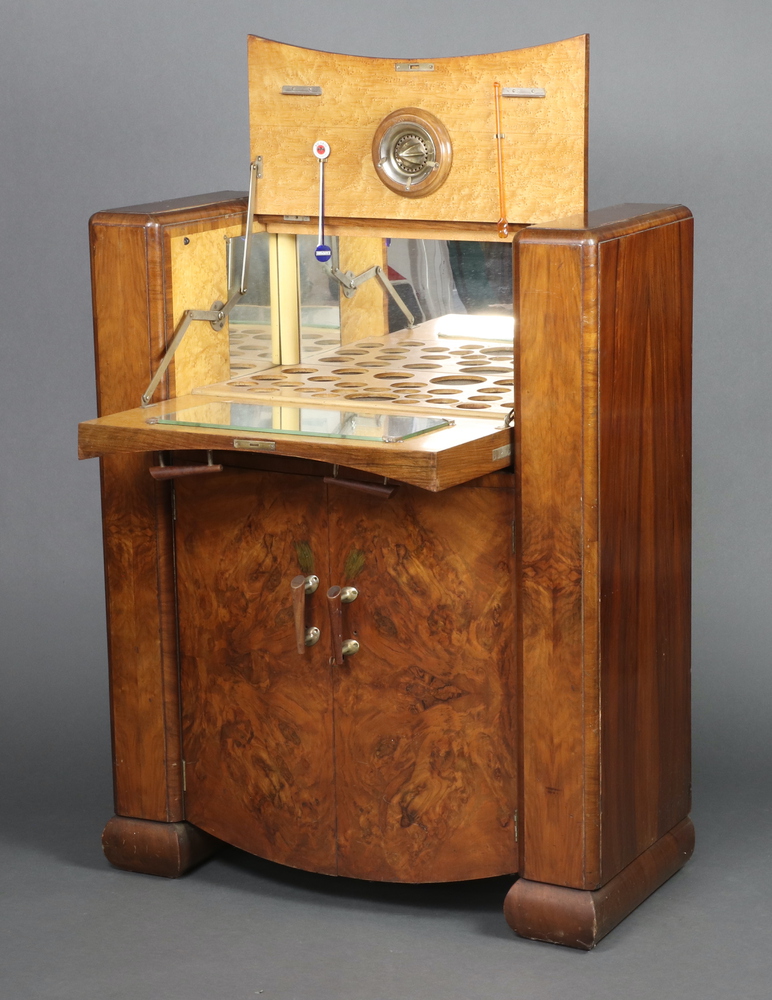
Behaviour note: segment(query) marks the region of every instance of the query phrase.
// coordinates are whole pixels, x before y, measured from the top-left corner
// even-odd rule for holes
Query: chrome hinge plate
[[[295,96],[322,96],[322,87],[317,85],[283,85],[281,91],[282,95]]]
[[[434,63],[426,62],[399,62],[395,64],[395,71],[400,72],[433,72],[435,68]]]
[[[501,91],[502,97],[531,98],[544,98],[546,95],[544,88],[530,87],[503,87]]]

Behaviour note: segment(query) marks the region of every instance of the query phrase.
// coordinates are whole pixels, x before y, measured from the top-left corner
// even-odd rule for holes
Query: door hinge
[[[177,517],[176,498],[176,493],[174,483],[172,483],[171,488],[171,510],[172,520],[176,521]]]
[[[515,843],[518,843],[519,839],[518,818],[518,810],[515,810],[513,815],[514,825],[514,835]]]
[[[515,554],[516,548],[516,525],[514,519],[511,524],[511,552]]]
[[[183,793],[186,792],[186,761],[182,760],[181,764],[182,766],[182,787]]]

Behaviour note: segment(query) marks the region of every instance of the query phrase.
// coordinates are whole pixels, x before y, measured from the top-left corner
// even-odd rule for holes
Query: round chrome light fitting
[[[450,170],[452,159],[452,147],[447,129],[433,114],[416,108],[404,108],[390,114],[380,124],[373,139],[372,153],[375,169],[383,183],[392,191],[407,197],[420,197],[432,193],[443,184]]]

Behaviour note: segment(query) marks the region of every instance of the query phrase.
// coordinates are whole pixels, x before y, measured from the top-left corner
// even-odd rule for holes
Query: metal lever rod
[[[306,627],[305,623],[306,611],[306,595],[314,593],[319,586],[319,579],[315,575],[305,576],[301,574],[294,577],[290,583],[292,594],[296,647],[299,654],[304,655],[306,647],[314,645],[320,639],[320,631],[317,626]]]
[[[318,218],[318,241],[315,253],[316,260],[325,265],[331,260],[332,252],[331,248],[324,243],[324,195],[325,173],[325,163],[330,154],[330,146],[325,140],[317,140],[313,146],[313,153],[319,162],[319,195]]]
[[[231,310],[246,292],[248,279],[251,250],[253,223],[256,199],[257,180],[262,174],[262,157],[258,157],[250,165],[250,180],[247,210],[244,255],[240,285],[224,305],[221,301],[215,302],[211,310],[185,310],[167,350],[158,368],[141,398],[141,406],[148,406],[156,389],[175,354],[191,323],[195,321],[209,322],[215,330],[220,330]]]

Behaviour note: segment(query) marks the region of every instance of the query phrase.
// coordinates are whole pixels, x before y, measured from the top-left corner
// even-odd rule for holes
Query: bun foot
[[[510,889],[505,900],[504,913],[509,925],[519,936],[581,949],[590,950],[634,909],[684,865],[691,855],[694,847],[694,828],[688,817],[662,837],[605,885],[595,890],[583,890],[520,879]]]
[[[115,867],[130,871],[173,878],[179,877],[215,853],[222,845],[221,841],[186,822],[167,823],[119,816],[115,816],[107,823],[102,836],[103,850],[108,861]]]

